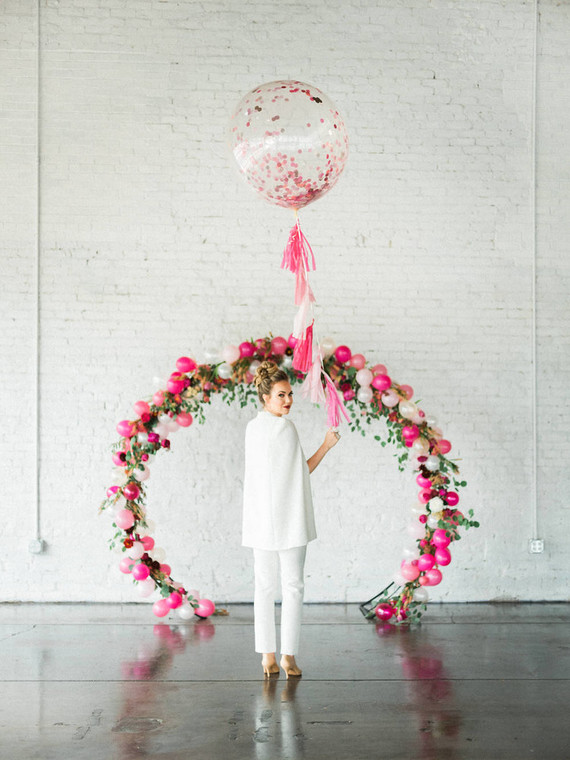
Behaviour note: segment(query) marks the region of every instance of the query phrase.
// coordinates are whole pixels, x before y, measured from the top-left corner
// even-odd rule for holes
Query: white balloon
[[[439,519],[439,518],[432,514],[430,514],[427,519],[427,523],[428,527],[432,529],[436,529],[438,527]]]
[[[412,514],[417,516],[418,517],[423,514],[425,513],[425,506],[421,504],[417,503],[411,507]]]
[[[436,417],[432,415],[427,415],[425,419],[426,423],[429,427],[432,427],[436,425],[438,421]]]
[[[150,470],[145,466],[143,470],[137,469],[133,471],[133,475],[136,480],[140,482],[146,481],[150,476]]]
[[[329,337],[322,339],[321,345],[320,344],[325,356],[331,356],[335,350],[336,346],[335,342]]]
[[[211,364],[217,364],[220,360],[220,356],[218,350],[211,347],[205,350],[204,355],[207,361]]]
[[[219,377],[223,379],[228,379],[231,377],[233,370],[231,364],[224,362],[218,366],[217,371]]]
[[[141,558],[145,552],[144,545],[140,541],[135,541],[132,547],[128,548],[126,553],[128,557],[132,559],[137,560]]]
[[[123,485],[127,482],[128,478],[124,468],[113,470],[113,475],[112,484],[120,486]]]
[[[142,444],[146,444],[148,441],[148,433],[144,432],[142,432],[137,435],[137,441]]]
[[[155,426],[154,431],[156,433],[161,437],[159,438],[164,438],[168,437],[168,433],[170,432],[167,424],[160,423]]]
[[[165,550],[161,547],[155,547],[151,551],[152,559],[160,563],[164,563],[166,558],[166,554]]]
[[[372,372],[368,368],[364,368],[359,370],[356,374],[356,382],[361,386],[370,386],[373,378]]]
[[[424,464],[426,468],[431,472],[436,472],[439,468],[439,458],[434,455],[430,455]]]
[[[388,390],[382,394],[382,401],[383,405],[389,408],[395,407],[399,402],[400,398],[396,392],[392,390]]]
[[[410,560],[417,559],[419,556],[419,549],[416,544],[416,546],[403,547],[402,553],[405,559]]]
[[[194,615],[194,609],[190,604],[184,603],[177,608],[177,613],[181,619],[186,620],[190,620]]]
[[[238,346],[232,345],[228,345],[224,347],[221,353],[221,356],[225,363],[226,362],[232,364],[237,361],[240,357],[240,351]]]
[[[424,538],[425,534],[425,525],[418,521],[412,523],[408,525],[407,529],[408,533],[412,538],[417,539]]]
[[[284,354],[283,359],[281,366],[285,369],[288,369],[292,367],[293,356],[285,355]],[[250,373],[251,371],[251,364],[250,366]]]
[[[170,433],[176,432],[178,431],[180,427],[177,421],[171,418],[167,424],[168,429]]]
[[[415,403],[411,401],[407,400],[402,400],[399,404],[399,409],[401,416],[408,419],[417,414],[417,408]]]
[[[419,437],[414,440],[412,447],[412,451],[415,456],[422,456],[426,455],[429,451],[429,444],[424,438]]]
[[[429,600],[429,596],[428,592],[425,587],[419,587],[414,590],[413,595],[413,600],[420,603],[424,603]]]
[[[373,396],[373,392],[369,386],[363,386],[358,389],[357,395],[357,399],[362,403],[368,403],[372,400]]]
[[[261,362],[258,360],[253,360],[249,366],[249,372],[254,375],[256,371],[259,366],[260,366]],[[289,357],[285,356],[284,356],[284,361]],[[292,361],[292,356],[291,359]]]
[[[158,419],[159,424],[166,425],[170,422],[171,418],[168,414],[161,414]]]
[[[138,593],[143,597],[147,597],[151,595],[155,589],[155,582],[150,578],[146,579],[138,583]]]
[[[433,497],[428,503],[431,512],[439,511],[444,508],[444,504],[443,500],[439,497]]]

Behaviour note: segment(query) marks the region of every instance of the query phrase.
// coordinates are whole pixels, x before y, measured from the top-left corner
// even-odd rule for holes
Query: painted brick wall
[[[5,0],[0,7],[0,195],[3,278],[0,341],[1,454],[3,531],[0,536],[0,600],[138,600],[106,545],[110,521],[96,512],[108,484],[114,427],[184,353],[203,360],[205,350],[268,333],[289,334],[293,317],[292,278],[278,268],[292,214],[259,201],[238,176],[224,143],[231,108],[254,85],[277,78],[298,78],[323,88],[343,112],[351,138],[351,158],[337,188],[302,213],[303,227],[317,254],[318,270],[313,277],[320,332],[387,366],[395,380],[412,384],[426,411],[436,414],[469,483],[462,505],[476,510],[483,527],[458,544],[443,583],[431,594],[435,600],[568,599],[566,532],[570,504],[565,456],[570,418],[568,157],[566,133],[569,5],[541,0],[538,53],[537,286],[539,433],[539,530],[547,551],[532,557],[526,549],[532,530],[531,334],[533,226],[531,149],[534,4],[520,0],[398,0],[306,1],[42,0],[40,78],[41,527],[49,551],[36,557],[27,551],[35,532],[33,410],[36,218],[36,4],[30,0]],[[252,599],[250,553],[240,547],[242,440],[248,414],[214,403],[206,425],[176,435],[172,452],[153,463],[149,512],[176,577],[220,602]],[[313,476],[319,539],[309,548],[307,590],[308,601],[361,601],[386,585],[397,566],[416,490],[410,473],[400,476],[390,454],[348,432]],[[299,404],[295,417],[307,453],[320,444],[323,414]]]

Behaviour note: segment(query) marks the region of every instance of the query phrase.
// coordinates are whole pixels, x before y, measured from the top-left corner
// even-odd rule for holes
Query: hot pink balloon
[[[444,498],[448,505],[452,507],[456,506],[458,503],[460,499],[459,500],[459,495],[455,492],[450,491],[445,494]]]
[[[373,379],[371,385],[376,389],[380,391],[384,391],[389,389],[392,384],[391,378],[385,374],[377,374]]]
[[[284,354],[288,346],[287,341],[284,337],[278,336],[273,339],[271,344],[272,352],[277,355],[281,355]]]
[[[401,384],[400,389],[404,394],[409,401],[413,396],[414,391],[412,387],[408,385],[402,385]]]
[[[436,563],[435,556],[427,553],[421,555],[418,560],[418,568],[423,572],[431,570]]]
[[[293,349],[296,345],[298,341],[299,340],[292,335],[294,334],[290,334],[288,338],[288,346]]]
[[[352,354],[350,348],[344,345],[339,345],[336,349],[334,353],[335,357],[339,363],[344,363],[348,362],[351,358]]]
[[[424,577],[428,579],[428,583],[426,585],[434,586],[439,584],[442,579],[442,573],[436,568],[432,568],[434,569],[429,570]]]
[[[153,400],[153,404],[158,407],[162,405],[164,401],[164,394],[162,391],[158,391],[154,393],[152,400]]]
[[[450,564],[452,558],[450,551],[446,548],[438,546],[435,551],[435,560],[438,565],[445,566]]]
[[[366,361],[364,355],[360,354],[355,354],[351,356],[349,361],[350,365],[358,370],[363,369]]]
[[[167,389],[170,393],[174,394],[178,394],[182,392],[185,388],[185,384],[183,380],[177,380],[172,378],[167,381]]]
[[[184,412],[180,412],[176,419],[177,423],[182,427],[188,427],[193,423],[193,418],[191,414]]]
[[[452,445],[449,441],[445,439],[441,439],[438,443],[437,446],[440,453],[444,455],[448,453],[452,449]]]
[[[120,560],[119,567],[120,571],[125,574],[130,574],[135,563],[135,560],[125,557]]]
[[[295,80],[279,80],[260,85],[245,95],[235,108],[229,127],[229,142],[239,168],[247,183],[266,200],[279,206],[297,209],[302,208],[321,196],[334,186],[343,170],[348,154],[348,137],[344,123],[332,101],[315,86]]]
[[[131,511],[126,509],[121,509],[123,510],[119,510],[115,517],[115,523],[117,527],[123,530],[127,530],[131,528],[135,523],[135,519],[134,515]]]
[[[206,618],[213,614],[215,610],[215,605],[211,600],[207,599],[199,599],[197,608],[195,608],[195,614],[202,618]]]
[[[394,608],[389,604],[385,603],[381,603],[376,606],[375,610],[375,614],[377,618],[384,621],[388,620],[392,617],[394,613]]]
[[[160,617],[164,617],[170,612],[171,608],[166,598],[162,598],[153,603],[153,612],[155,616]]]
[[[133,432],[133,426],[131,422],[127,420],[122,420],[117,424],[116,429],[119,434],[123,437],[127,438],[132,436]]]
[[[137,401],[133,406],[135,412],[139,417],[145,414],[150,414],[150,407],[148,403],[144,401]]]
[[[445,530],[441,528],[437,528],[434,532],[432,539],[432,543],[437,547],[446,548],[450,544],[451,540],[446,534]]]
[[[245,341],[239,345],[240,355],[242,357],[249,357],[253,355],[255,351],[254,345],[251,342]]]
[[[405,439],[409,439],[414,440],[419,436],[419,430],[416,424],[410,426],[410,425],[403,426],[402,431],[402,435]]]
[[[168,605],[171,609],[175,609],[179,607],[182,603],[182,596],[177,592],[173,592],[166,598]]]
[[[149,567],[145,564],[140,562],[134,566],[132,572],[133,577],[137,580],[140,581],[146,580],[149,577],[150,573]]]
[[[132,483],[127,483],[123,488],[123,494],[127,500],[131,501],[135,500],[139,497],[140,493],[140,489],[136,484]]]
[[[116,485],[109,487],[106,492],[107,498],[111,499],[113,495],[115,495],[119,489],[120,488]]]
[[[188,357],[180,357],[176,362],[176,366],[178,371],[184,373],[191,372],[197,368],[197,364],[192,358]]]
[[[431,481],[420,473],[417,477],[416,480],[417,484],[422,488],[431,488]]]
[[[124,454],[125,453],[121,451],[117,451],[119,452],[115,452],[112,456],[112,459],[113,463],[117,466],[123,467],[126,466],[126,460]]]
[[[146,552],[147,552],[151,551],[155,544],[155,542],[153,538],[149,536],[143,536],[140,540],[144,547]]]
[[[413,581],[417,579],[420,574],[420,571],[418,565],[414,565],[410,563],[403,562],[401,567],[400,572],[404,579],[408,581]]]

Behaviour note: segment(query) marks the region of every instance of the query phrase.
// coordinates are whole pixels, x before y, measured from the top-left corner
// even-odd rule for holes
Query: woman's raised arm
[[[322,444],[319,448],[307,461],[309,472],[312,473],[322,460],[328,451],[333,447],[334,447],[340,438],[340,434],[331,427],[327,432],[324,440]]]

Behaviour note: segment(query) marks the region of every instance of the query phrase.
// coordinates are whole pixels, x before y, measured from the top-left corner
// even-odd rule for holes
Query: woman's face
[[[264,409],[277,416],[282,416],[288,414],[293,403],[293,392],[290,384],[287,380],[277,382],[272,386],[270,395],[264,395]]]

